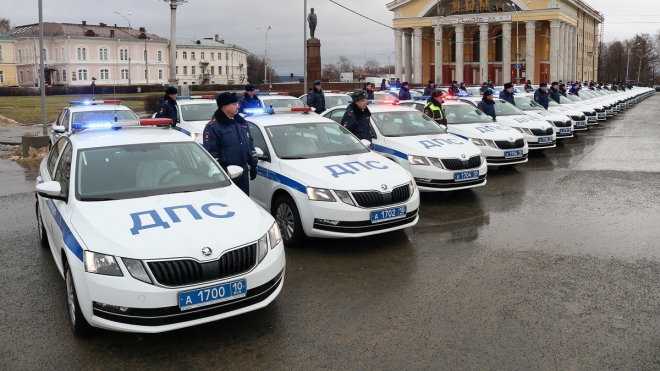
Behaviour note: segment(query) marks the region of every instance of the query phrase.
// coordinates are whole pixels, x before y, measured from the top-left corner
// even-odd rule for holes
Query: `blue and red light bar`
[[[106,121],[88,122],[74,123],[70,126],[75,130],[81,130],[118,129],[125,127],[139,127],[143,126],[147,127],[158,126],[172,126],[172,120],[165,118],[150,118],[148,119],[131,120],[114,122]]]
[[[195,96],[187,95],[185,96],[177,96],[177,99],[215,99],[215,95],[207,95]]]
[[[105,100],[101,101],[87,100],[81,100],[79,101],[69,101],[70,106],[71,105],[89,105],[108,104],[120,104],[122,100]]]
[[[290,107],[288,108],[250,108],[244,109],[243,113],[247,115],[262,114],[274,114],[280,112],[308,112],[312,111],[312,107]]]
[[[281,95],[284,96],[286,96],[290,94],[287,92],[258,92],[254,94],[260,96]]]

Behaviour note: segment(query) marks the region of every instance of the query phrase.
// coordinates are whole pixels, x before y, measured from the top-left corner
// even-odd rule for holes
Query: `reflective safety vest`
[[[432,114],[431,117],[433,119],[437,122],[443,124],[447,123],[446,122],[445,117],[446,119],[445,111],[443,107],[437,105],[432,102],[428,102],[424,107],[424,111],[430,110]]]

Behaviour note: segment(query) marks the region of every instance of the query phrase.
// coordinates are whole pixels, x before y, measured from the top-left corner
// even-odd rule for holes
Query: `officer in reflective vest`
[[[442,93],[439,91],[434,91],[424,107],[424,114],[435,120],[438,124],[445,125],[447,124],[446,114],[444,109],[441,105],[445,102],[442,98]]]

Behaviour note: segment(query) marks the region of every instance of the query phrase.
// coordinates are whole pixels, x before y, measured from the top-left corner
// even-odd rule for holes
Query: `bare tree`
[[[348,57],[344,56],[339,56],[339,60],[337,64],[338,68],[339,68],[340,72],[354,72],[356,69],[356,67]]]
[[[368,58],[365,63],[364,68],[364,72],[370,75],[374,75],[379,73],[378,72],[380,65],[378,61],[374,58]]]
[[[621,41],[616,40],[612,42],[603,44],[603,48],[599,65],[599,74],[598,79],[605,82],[624,82],[627,72],[629,80],[639,80],[642,82],[654,82],[656,67],[660,66],[660,31],[658,34],[653,36],[644,33],[635,35],[633,38]]]
[[[329,79],[329,81],[339,81],[341,71],[337,65],[335,64],[329,63],[331,64],[325,64],[323,67],[322,72],[322,76],[325,78]]]
[[[248,54],[247,61],[248,66],[247,70],[249,82],[253,84],[259,84],[263,83],[264,79],[264,58],[254,54]],[[268,68],[268,72],[269,76],[268,80],[271,82],[279,82],[280,80],[278,75],[275,70],[271,68]]]
[[[9,19],[7,18],[0,18],[0,33],[7,34],[9,30],[10,30],[13,28]]]

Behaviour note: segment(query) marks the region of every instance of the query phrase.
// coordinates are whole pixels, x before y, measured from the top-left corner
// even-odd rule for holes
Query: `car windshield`
[[[277,156],[281,159],[305,159],[365,153],[370,151],[360,141],[345,128],[334,122],[332,123],[319,123],[299,124],[279,125],[266,127],[266,132]]]
[[[467,90],[467,92],[473,95],[477,95],[476,96],[480,95],[480,88],[474,87],[469,87],[465,89]]]
[[[571,94],[568,94],[568,99],[569,99],[574,102],[578,102],[583,100],[579,97]]]
[[[398,99],[398,94],[395,92],[377,92],[375,93],[374,94],[374,100],[376,101],[389,100],[393,100]]]
[[[129,110],[105,110],[101,111],[75,112],[72,115],[72,123],[80,123],[103,122],[125,121],[134,120],[138,120],[138,118],[134,112]]]
[[[349,100],[351,100],[350,96],[346,95],[347,96],[325,96],[325,103],[326,107],[344,106],[345,107],[349,104]]]
[[[386,112],[372,113],[372,118],[381,133],[387,137],[399,137],[423,135],[436,134],[442,134],[447,133],[435,121],[422,113],[418,111],[409,111],[405,112]]]
[[[515,106],[505,101],[501,100],[494,100],[495,106],[496,115],[499,116],[523,115],[525,114]]]
[[[560,104],[555,101],[551,99],[549,99],[548,102],[549,106],[560,106],[558,105]],[[533,102],[535,101],[531,101],[532,103],[537,104],[539,103]],[[561,102],[561,98],[560,96],[560,100]]]
[[[514,97],[515,101],[517,107],[524,111],[537,110],[545,110],[544,107],[534,101],[530,98],[524,97]]]
[[[205,103],[191,104],[179,105],[181,117],[183,121],[208,121],[212,119],[214,113],[217,109],[217,104],[213,101],[210,103]]]
[[[307,105],[297,98],[291,97],[292,98],[281,99],[259,98],[262,100],[264,107],[269,108],[280,108],[303,107],[307,107]]]
[[[100,201],[136,198],[173,193],[191,192],[226,187],[231,183],[215,162],[204,149],[194,142],[182,142],[178,143],[157,143],[125,145],[78,150],[76,178],[76,197],[81,201]]]
[[[447,119],[448,124],[458,124],[481,123],[491,123],[493,122],[491,118],[475,107],[470,105],[444,105],[445,108]]]
[[[560,96],[560,104],[574,104],[574,102],[566,97],[562,96]]]

